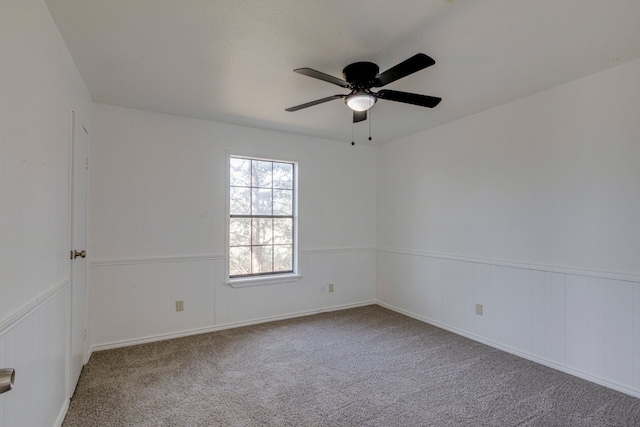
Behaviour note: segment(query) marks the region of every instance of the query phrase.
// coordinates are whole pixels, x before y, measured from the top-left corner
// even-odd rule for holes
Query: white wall
[[[0,39],[3,65],[0,69],[0,98],[2,102],[0,116],[0,141],[2,147],[0,159],[2,204],[0,222],[2,241],[0,248],[0,268],[2,275],[0,286],[0,320],[5,318],[53,285],[68,277],[68,240],[69,230],[68,217],[69,195],[68,189],[69,127],[69,56],[43,1],[3,1],[0,17]]]
[[[17,368],[15,389],[0,396],[0,427],[53,425],[60,422],[68,401],[66,388],[68,351],[69,288],[69,166],[72,105],[87,121],[90,116],[91,100],[44,2],[40,0],[3,0],[0,4],[0,187],[1,200],[0,207],[0,366]]]
[[[378,153],[378,242],[377,297],[382,303],[444,327],[636,395],[640,395],[640,222],[637,217],[640,210],[640,143],[640,59],[588,77],[381,147]],[[475,303],[484,304],[484,316],[475,316]]]
[[[261,319],[273,318],[374,301],[376,226],[376,148],[368,147],[212,122],[165,115],[94,103],[94,132],[90,174],[91,340],[97,349],[196,331],[209,330]],[[299,237],[302,279],[297,282],[237,289],[224,284],[226,150],[252,155],[299,161]],[[330,282],[335,284],[335,293],[321,293],[320,288]],[[185,312],[175,313],[175,300],[185,300]]]

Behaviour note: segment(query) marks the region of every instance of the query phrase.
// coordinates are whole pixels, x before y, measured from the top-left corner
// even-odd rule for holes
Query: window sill
[[[286,283],[293,282],[300,280],[303,276],[293,273],[288,274],[283,274],[264,277],[254,277],[242,278],[228,279],[226,283],[232,287],[237,288],[255,286],[265,285]]]

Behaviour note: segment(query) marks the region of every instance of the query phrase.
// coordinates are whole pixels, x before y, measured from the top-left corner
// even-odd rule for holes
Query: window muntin
[[[228,241],[229,249],[229,278],[236,278],[288,273],[293,273],[295,264],[295,164],[290,162],[231,156],[229,160],[229,229]]]

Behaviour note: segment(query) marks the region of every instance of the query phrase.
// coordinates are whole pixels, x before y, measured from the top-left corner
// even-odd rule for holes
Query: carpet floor
[[[640,399],[632,397],[509,354],[377,306],[369,306],[94,353],[82,373],[63,426],[376,426],[640,426]]]

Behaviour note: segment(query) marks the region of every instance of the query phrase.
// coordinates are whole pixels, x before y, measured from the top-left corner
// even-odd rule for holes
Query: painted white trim
[[[288,273],[286,274],[278,274],[240,278],[229,279],[225,284],[234,288],[238,288],[274,284],[278,284],[294,282],[300,280],[304,276],[293,273]]]
[[[396,248],[380,247],[376,250],[380,252],[392,253],[442,259],[461,261],[473,263],[508,267],[531,270],[575,275],[580,276],[635,282],[640,282],[640,274],[633,273],[606,271],[590,270],[568,267],[519,262],[493,259],[452,255]]]
[[[226,255],[219,253],[209,253],[211,254],[187,255],[174,255],[154,257],[137,257],[113,259],[97,259],[90,262],[91,267],[113,266],[118,265],[146,264],[155,263],[178,262],[224,260]],[[309,249],[302,249],[299,251],[303,254],[347,253],[354,252],[367,252],[376,251],[376,247],[372,246],[367,246],[359,247],[354,247],[319,248]]]
[[[70,115],[68,131],[68,166],[67,191],[69,196],[67,209],[68,209],[67,215],[68,229],[67,241],[69,245],[69,251],[73,250],[72,232],[73,226],[73,179],[73,137],[75,113],[72,97],[69,97],[69,109]],[[71,260],[67,258],[66,273],[70,281],[71,273]]]
[[[142,344],[195,335],[248,326],[265,323],[307,316],[323,313],[365,306],[373,305],[377,304],[375,300],[369,300],[356,303],[347,304],[293,313],[285,315],[270,316],[252,320],[228,323],[216,326],[193,329],[178,332],[154,335],[142,338],[118,341],[97,345],[93,345],[90,350],[89,355],[94,352],[99,351]]]
[[[225,258],[223,254],[203,254],[199,255],[176,255],[156,257],[148,257],[113,259],[99,259],[90,261],[91,267],[123,265],[144,264],[157,263],[178,262],[201,261],[223,260]]]
[[[70,401],[69,399],[65,399],[58,415],[54,424],[54,427],[61,427],[63,423],[70,405]]]
[[[87,364],[89,361],[92,355],[93,351],[91,346],[88,346],[88,347],[86,350],[83,362],[83,366]]]
[[[522,351],[456,328],[443,323],[379,301],[377,301],[377,305],[434,326],[503,351],[563,372],[635,397],[640,397],[640,389],[631,388],[613,381],[602,378],[568,366]]]
[[[319,248],[302,250],[301,252],[307,254],[315,254],[338,253],[363,252],[370,252],[378,250],[375,246],[363,246],[361,247],[348,247],[326,248]]]
[[[73,260],[69,258],[66,263],[66,269],[69,280],[69,290],[67,302],[67,310],[65,314],[65,366],[65,379],[64,384],[66,404],[63,404],[63,414],[60,420],[61,414],[60,412],[55,425],[57,426],[62,424],[68,408],[68,401],[71,396],[70,388],[71,378],[71,331],[72,327],[71,318],[72,307],[71,280],[72,272],[73,268],[71,264]],[[68,203],[68,212],[67,216],[68,222],[68,248],[70,252],[74,250],[73,237],[73,219],[74,215],[73,211],[74,187],[74,135],[76,116],[75,108],[73,100],[73,96],[69,96],[70,122],[68,133],[69,146],[68,147],[68,192],[69,196]],[[88,278],[88,263],[85,263],[86,270],[85,283],[88,286],[86,279]],[[87,298],[87,307],[88,305],[88,296]]]
[[[89,203],[90,177],[89,164],[91,141],[91,135],[87,129],[88,123],[86,118],[82,119],[80,111],[75,107],[75,103],[72,98],[70,102],[71,116],[71,126],[69,138],[70,142],[69,179],[69,251],[89,248],[88,232],[89,216]],[[74,208],[76,204],[75,195],[75,188],[77,183],[76,170],[76,150],[83,137],[78,140],[75,131],[77,123],[86,134],[86,157],[81,165],[86,168],[85,178],[84,211],[84,241],[76,247],[74,235],[76,221]],[[68,377],[65,386],[67,395],[70,399],[76,389],[71,390],[72,376],[72,333],[73,325],[72,321],[73,313],[73,295],[72,295],[74,275],[73,259],[67,259],[70,282],[67,319],[67,332],[68,350],[66,368]],[[85,339],[81,345],[86,353],[90,328],[89,306],[90,296],[89,273],[90,267],[88,262],[84,262],[84,269],[84,317],[86,321],[84,325]],[[87,363],[83,359],[83,366]]]
[[[48,301],[61,291],[68,287],[70,283],[68,276],[48,289],[26,304],[16,311],[0,321],[0,335],[2,335],[22,321],[26,317],[32,313],[45,303]]]
[[[225,259],[230,259],[230,245],[229,241],[230,231],[230,170],[231,157],[238,157],[250,160],[262,160],[270,162],[284,162],[293,164],[293,203],[292,207],[293,225],[293,274],[298,275],[302,274],[300,266],[301,251],[299,244],[299,232],[300,228],[299,211],[299,190],[300,186],[299,175],[300,160],[281,156],[258,155],[239,152],[234,149],[226,148],[225,153],[225,235],[224,243],[225,251]],[[224,266],[224,276],[226,284],[230,284],[235,280],[230,277],[229,262],[226,262]],[[255,282],[255,286],[262,284],[270,284],[265,282],[261,283]]]

